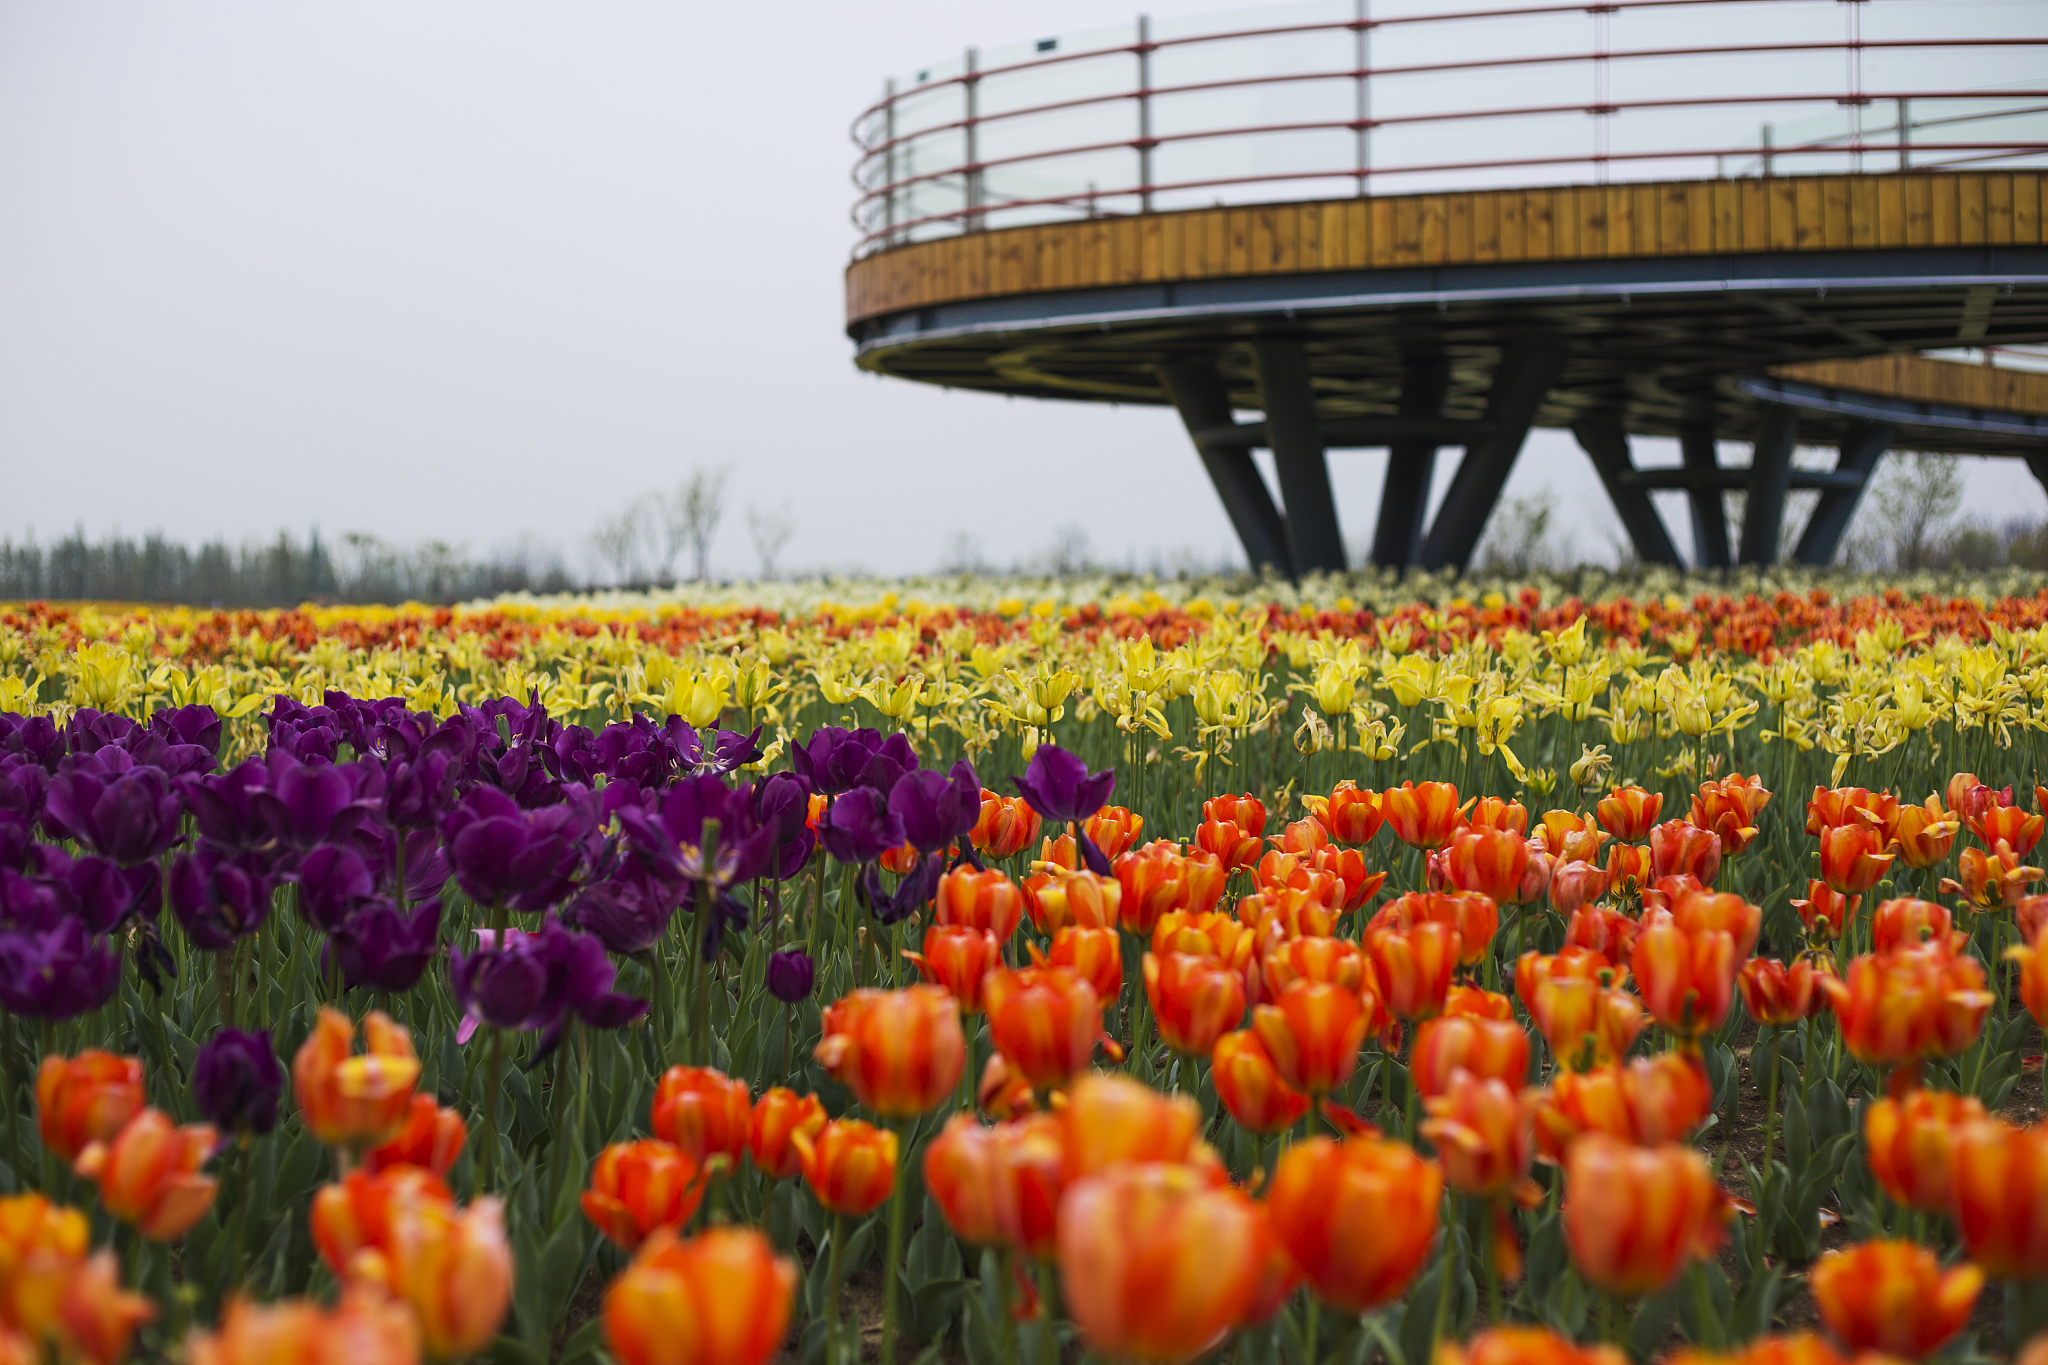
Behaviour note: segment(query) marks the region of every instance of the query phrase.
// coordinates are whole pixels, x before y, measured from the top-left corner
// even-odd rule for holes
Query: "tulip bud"
[[[634,1251],[656,1228],[680,1228],[694,1215],[704,1193],[705,1173],[696,1160],[675,1144],[659,1140],[612,1143],[600,1153],[592,1169],[590,1186],[580,1196],[585,1216],[612,1242],[626,1252]]]
[[[1876,1352],[1908,1361],[1927,1357],[1966,1326],[1985,1281],[1985,1270],[1968,1264],[1943,1271],[1933,1251],[1906,1241],[1873,1241],[1841,1251],[1826,1251],[1809,1274],[1813,1298],[1830,1331],[1853,1353]]]
[[[798,1278],[796,1264],[776,1254],[767,1237],[754,1229],[715,1227],[686,1241],[664,1231],[650,1239],[607,1291],[603,1307],[606,1343],[623,1365],[765,1365],[784,1345]]]
[[[752,1108],[747,1129],[747,1146],[757,1168],[772,1179],[784,1179],[800,1173],[801,1159],[792,1143],[793,1136],[800,1131],[813,1139],[828,1120],[822,1102],[814,1095],[799,1096],[787,1087],[774,1087],[764,1093]]]
[[[1141,963],[1146,992],[1163,1041],[1176,1050],[1191,1055],[1207,1054],[1223,1034],[1242,1023],[1246,1002],[1244,975],[1210,958],[1174,952],[1165,954],[1147,953]]]
[[[851,1088],[864,1107],[885,1117],[912,1117],[938,1107],[952,1096],[966,1064],[966,1045],[957,1001],[941,987],[923,984],[895,991],[857,990],[832,1005],[824,1014],[823,1034],[815,1055],[828,1073]],[[984,999],[994,1005],[984,981]]]
[[[399,1165],[411,1165],[427,1170],[438,1176],[445,1176],[455,1163],[466,1144],[467,1133],[464,1121],[456,1111],[439,1106],[431,1096],[414,1094],[404,1124],[391,1141],[369,1153],[365,1160],[365,1169],[372,1173]]]
[[[1589,1284],[1621,1298],[1638,1298],[1665,1290],[1692,1260],[1710,1258],[1719,1250],[1730,1209],[1727,1197],[1714,1182],[1702,1154],[1684,1146],[1635,1147],[1596,1131],[1576,1139],[1566,1154],[1565,1232],[1573,1261]]]
[[[735,1164],[745,1147],[752,1106],[747,1084],[709,1067],[671,1066],[659,1079],[650,1109],[650,1127],[657,1138],[676,1144],[699,1165],[720,1154]]]
[[[1306,1114],[1312,1100],[1289,1085],[1276,1069],[1270,1054],[1254,1030],[1236,1030],[1218,1039],[1212,1054],[1212,1080],[1219,1098],[1238,1125],[1260,1136],[1288,1130]]]
[[[143,1073],[141,1060],[88,1048],[71,1059],[53,1053],[42,1058],[35,1084],[38,1132],[46,1149],[69,1165],[91,1141],[110,1142],[145,1105]]]
[[[132,1224],[148,1239],[170,1242],[182,1237],[206,1212],[215,1198],[217,1181],[197,1172],[212,1155],[217,1131],[207,1124],[177,1126],[162,1112],[145,1107],[110,1142],[92,1141],[81,1151],[74,1165],[75,1173],[98,1183],[102,1205],[115,1217]]]
[[[389,1139],[403,1123],[421,1070],[408,1031],[380,1011],[372,1011],[364,1021],[366,1052],[352,1056],[355,1029],[344,1013],[322,1006],[312,1032],[293,1060],[294,1089],[307,1127],[319,1141],[334,1146],[375,1146]]]
[[[1353,1138],[1340,1143],[1319,1136],[1291,1146],[1279,1160],[1265,1199],[1275,1232],[1317,1295],[1329,1305],[1345,1313],[1361,1313],[1401,1297],[1420,1268],[1435,1236],[1443,1178],[1440,1168],[1403,1143]]]
[[[1092,986],[1071,968],[1049,967],[991,972],[984,987],[992,1042],[1015,1074],[1040,1091],[1057,1088],[1087,1069],[1101,1031],[1100,1002]]]
[[[789,1139],[799,1153],[802,1172],[816,1199],[830,1212],[853,1217],[862,1217],[881,1205],[894,1189],[899,1148],[897,1134],[856,1119],[829,1120],[814,1138],[799,1131]]]

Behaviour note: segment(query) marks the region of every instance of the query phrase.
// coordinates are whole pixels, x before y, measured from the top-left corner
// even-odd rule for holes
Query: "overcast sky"
[[[375,0],[332,2],[0,0],[0,535],[163,531],[185,539],[272,535],[281,527],[461,541],[482,554],[531,532],[581,558],[591,525],[629,498],[704,465],[732,464],[731,508],[713,563],[726,574],[753,570],[744,509],[787,507],[799,530],[788,563],[902,572],[932,568],[961,531],[1000,564],[1045,546],[1059,522],[1079,522],[1104,558],[1236,554],[1228,526],[1171,411],[1023,402],[946,392],[859,374],[842,330],[841,275],[850,244],[847,124],[888,75],[961,50],[1094,26],[1107,12],[1084,1],[752,4]],[[1508,491],[1554,485],[1576,511],[1581,551],[1604,552],[1612,512],[1568,436],[1538,433]],[[1348,537],[1369,539],[1383,453],[1341,452],[1332,463]],[[2048,510],[2048,499],[2018,464],[1977,464],[1971,504],[1995,517]],[[1204,13],[1214,0],[1153,0],[1157,16]]]

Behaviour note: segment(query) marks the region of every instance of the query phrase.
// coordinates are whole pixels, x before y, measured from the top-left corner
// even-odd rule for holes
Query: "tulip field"
[[[2048,1361],[2048,1147],[2040,1069],[2048,1001],[2048,853],[2048,587],[2014,581],[1905,584],[1790,576],[1568,593],[1553,584],[1099,593],[993,583],[951,595],[604,597],[266,613],[0,603],[0,1365],[490,1362],[691,1365],[1110,1362],[1389,1365],[1847,1365],[1862,1358]]]

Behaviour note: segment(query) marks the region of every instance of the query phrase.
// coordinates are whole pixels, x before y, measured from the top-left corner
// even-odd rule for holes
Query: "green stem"
[[[1319,1324],[1319,1305],[1314,1290],[1304,1290],[1304,1365],[1316,1365],[1318,1350]]]
[[[832,1339],[836,1334],[839,1317],[839,1292],[845,1234],[844,1215],[834,1212],[830,1232],[831,1246],[828,1261],[825,1314],[828,1327],[827,1340],[827,1354],[829,1360]]]
[[[1002,1365],[1019,1365],[1019,1338],[1013,1305],[1014,1251],[1006,1246],[1000,1250],[998,1262],[998,1292],[1001,1321],[999,1333]]]
[[[1057,1327],[1058,1317],[1058,1285],[1053,1263],[1049,1260],[1035,1260],[1034,1268],[1041,1298],[1042,1352],[1042,1365],[1060,1365]]]
[[[488,1075],[484,1099],[484,1148],[480,1174],[485,1189],[495,1190],[503,1187],[498,1157],[499,1129],[497,1116],[499,1092],[501,1088],[504,1054],[504,1031],[492,1026],[490,1043],[491,1049],[488,1065]]]
[[[239,1162],[239,1195],[236,1207],[231,1272],[228,1282],[231,1287],[239,1289],[242,1283],[246,1258],[248,1210],[253,1192],[251,1137],[244,1131],[238,1138]]]
[[[899,1131],[901,1154],[890,1199],[888,1218],[888,1254],[883,1266],[884,1284],[884,1309],[880,1356],[881,1365],[895,1365],[897,1338],[898,1271],[903,1254],[906,1189],[906,1170],[914,1129],[908,1133]]]

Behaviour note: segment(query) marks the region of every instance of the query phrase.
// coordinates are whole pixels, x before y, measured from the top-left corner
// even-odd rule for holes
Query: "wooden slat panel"
[[[1661,254],[1661,213],[1658,205],[1659,193],[1656,185],[1642,184],[1629,187],[1632,223],[1634,235],[1633,255],[1640,256]]]
[[[1689,250],[1696,254],[1707,254],[1714,250],[1714,229],[1712,185],[1705,183],[1692,183],[1685,186],[1687,206]]]
[[[1876,244],[1881,247],[1906,246],[1907,240],[1905,192],[1907,180],[1904,176],[1880,181],[1877,186]]]
[[[1569,188],[1559,188],[1545,192],[1551,224],[1551,260],[1579,259],[1582,255],[1578,240],[1579,226],[1575,192]]]
[[[1745,179],[1739,182],[1741,213],[1740,223],[1741,249],[1746,252],[1757,252],[1770,249],[1770,214],[1768,184],[1762,180]]]
[[[1498,194],[1482,193],[1474,196],[1473,261],[1481,263],[1497,262],[1500,258],[1500,200]]]
[[[1848,207],[1850,218],[1850,246],[1866,248],[1877,245],[1878,185],[1866,177],[1856,177],[1849,184]]]
[[[1526,233],[1522,199],[1518,193],[1497,195],[1499,207],[1499,259],[1505,262],[1519,262],[1525,260],[1527,252]]]
[[[1767,181],[1768,249],[1781,251],[1793,249],[1797,231],[1797,187],[1792,180],[1780,177]]]
[[[1394,264],[1395,246],[1394,212],[1396,202],[1389,198],[1375,198],[1370,203],[1369,264],[1371,268],[1385,268]]]
[[[1431,265],[1443,265],[1446,255],[1446,195],[1433,194],[1423,198],[1420,203],[1420,219],[1418,233],[1418,250],[1421,263]]]
[[[1143,282],[1157,282],[1164,274],[1165,240],[1169,224],[1175,222],[1177,216],[1163,215],[1147,215],[1139,220],[1137,239],[1137,257],[1136,280]]]
[[[1416,196],[1404,196],[1394,202],[1393,227],[1393,263],[1398,266],[1411,266],[1420,262],[1420,207]]]
[[[1368,201],[1358,199],[1347,202],[1344,208],[1345,263],[1347,268],[1362,269],[1370,265],[1370,218]]]
[[[1664,187],[1659,199],[1659,235],[1660,247],[1665,254],[1689,254],[1692,249],[1691,223],[1684,185],[1675,183]]]
[[[1900,185],[1905,219],[1904,246],[1926,246],[1932,244],[1932,176],[1919,174],[1902,176]]]
[[[1794,200],[1793,247],[1797,250],[1816,250],[1824,243],[1823,200],[1821,186],[1817,178],[1805,178],[1794,182]]]
[[[1958,226],[1957,241],[1964,245],[1980,245],[1986,241],[1986,188],[1984,175],[1974,173],[1960,176],[1957,181]]]
[[[1586,258],[1597,258],[1607,254],[1608,228],[1605,193],[1599,187],[1581,187],[1572,192],[1574,214],[1577,220],[1577,248],[1580,255]]]
[[[1445,233],[1446,237],[1445,260],[1447,264],[1470,264],[1473,260],[1473,208],[1474,196],[1470,194],[1455,194],[1448,197]]]
[[[1320,271],[1328,268],[1324,263],[1323,240],[1324,207],[1320,205],[1306,204],[1297,208],[1297,247],[1296,269],[1303,271]]]
[[[2013,241],[2017,244],[2039,244],[2042,240],[2039,200],[2043,176],[2036,172],[2015,173],[2013,177]]]
[[[1718,253],[1730,253],[1742,250],[1740,186],[1735,182],[1720,180],[1710,186],[1712,206],[1712,250]]]
[[[1930,246],[1951,246],[1959,244],[1959,177],[1954,175],[1936,175],[1930,177]]]
[[[1553,210],[1553,195],[1548,191],[1526,191],[1522,196],[1525,248],[1529,260],[1553,260],[1555,241]]]
[[[2033,414],[2048,414],[2048,374],[1910,356],[1891,355],[1849,360],[1814,362],[1774,367],[1775,375],[1820,385],[1913,400]]]
[[[1983,177],[1985,196],[1985,240],[1992,244],[2009,244],[2013,241],[2012,184],[2013,178],[2010,174],[1996,173]]]
[[[1821,182],[1822,244],[1831,249],[1848,248],[1852,243],[1848,182],[1843,176],[1827,176]]]
[[[1234,276],[1249,274],[1251,266],[1251,211],[1247,209],[1226,209],[1224,213],[1225,225],[1225,250],[1224,273]]]

